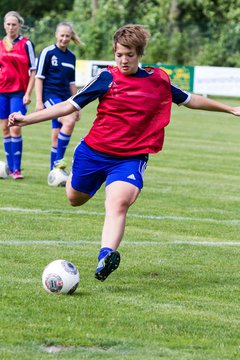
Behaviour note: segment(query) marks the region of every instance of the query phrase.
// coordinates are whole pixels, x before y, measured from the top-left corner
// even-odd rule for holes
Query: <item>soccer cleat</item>
[[[64,170],[65,169],[67,165],[65,160],[63,159],[58,160],[54,161],[54,169],[60,169]]]
[[[99,261],[97,268],[95,272],[95,278],[98,280],[103,282],[111,273],[112,272],[117,269],[120,263],[120,253],[117,251],[111,251],[113,252],[109,252],[104,258]]]
[[[20,170],[15,170],[12,175],[12,178],[15,180],[24,179],[24,176],[22,175]]]

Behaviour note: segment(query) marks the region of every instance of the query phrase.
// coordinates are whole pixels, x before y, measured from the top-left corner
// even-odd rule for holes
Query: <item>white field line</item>
[[[187,217],[179,216],[175,216],[147,215],[143,215],[128,213],[128,217],[143,219],[152,220],[163,220],[186,221],[190,221],[205,222],[223,224],[240,225],[240,219],[232,219],[226,220],[222,219],[202,218]],[[0,207],[0,212],[17,212],[42,214],[46,213],[51,214],[76,214],[92,216],[104,216],[104,212],[95,212],[80,210],[64,210],[50,209],[46,210],[38,209],[16,208],[12,207]]]
[[[240,246],[240,241],[228,241],[230,242],[222,241],[215,241],[217,242],[209,241],[197,241],[177,240],[162,242],[164,241],[130,241],[124,240],[120,247],[129,246],[147,246],[151,245],[160,246],[185,245],[196,246],[194,245],[201,246],[214,246],[218,247],[233,246]],[[92,240],[0,240],[0,245],[17,246],[25,246],[40,245],[38,246],[44,245],[51,246],[60,245],[64,246],[69,245],[67,246],[75,245],[79,246],[93,244],[100,244],[100,241]]]

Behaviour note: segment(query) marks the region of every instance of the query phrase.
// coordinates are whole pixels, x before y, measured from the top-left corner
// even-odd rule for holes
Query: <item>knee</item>
[[[72,176],[70,175],[67,181],[66,186],[66,193],[69,204],[74,207],[83,205],[86,202],[91,198],[91,196],[87,194],[82,193],[72,188],[71,181]]]
[[[10,135],[10,129],[7,124],[7,121],[4,120],[0,122],[2,122],[2,133],[3,137],[9,137]]]
[[[117,198],[113,201],[111,201],[111,199],[105,201],[105,207],[106,211],[109,211],[114,212],[119,214],[127,212],[130,205],[127,200],[126,202],[125,199]]]
[[[77,200],[74,198],[68,197],[68,201],[71,206],[76,207],[81,205],[81,203]]]
[[[75,207],[80,205],[78,199],[71,191],[72,190],[67,187],[69,186],[66,186],[66,193],[68,201],[71,206]]]
[[[3,137],[5,138],[10,136],[10,132],[9,129],[5,128],[3,128],[2,131]]]
[[[75,120],[72,118],[67,118],[69,119],[64,119],[64,121],[62,121],[63,126],[62,131],[66,133],[71,133],[73,131],[75,124]]]
[[[82,205],[90,199],[91,197],[86,194],[83,194],[82,197],[79,193],[76,197],[76,195],[71,193],[71,191],[67,192],[67,196],[69,204],[74,207],[80,206]]]
[[[11,135],[11,136],[16,137],[22,136],[21,135],[21,129],[22,128],[16,126],[12,127],[10,131]]]

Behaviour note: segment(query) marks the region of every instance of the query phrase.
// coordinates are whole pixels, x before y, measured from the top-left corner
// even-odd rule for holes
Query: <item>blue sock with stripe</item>
[[[54,161],[56,160],[57,152],[57,148],[53,147],[51,147],[50,160],[50,170],[52,170],[54,166]]]
[[[14,171],[17,170],[21,171],[21,164],[23,145],[23,140],[21,135],[17,137],[12,137],[12,149],[13,163]]]
[[[5,137],[3,138],[4,152],[5,150],[6,161],[8,165],[9,170],[12,172],[14,171],[13,161],[12,148],[11,136],[9,137]]]
[[[98,257],[98,261],[102,260],[108,253],[113,251],[113,250],[112,248],[104,247],[100,249]]]
[[[56,160],[60,160],[63,159],[68,145],[70,141],[71,137],[71,135],[67,135],[63,133],[60,131],[58,135],[58,139],[57,152]]]

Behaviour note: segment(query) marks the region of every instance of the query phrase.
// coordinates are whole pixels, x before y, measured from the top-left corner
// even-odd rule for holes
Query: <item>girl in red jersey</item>
[[[7,124],[9,114],[13,112],[18,112],[25,115],[27,111],[27,106],[31,101],[31,94],[34,86],[35,68],[35,53],[33,44],[30,40],[20,35],[20,31],[24,25],[24,20],[16,11],[9,11],[4,17],[4,27],[6,35],[0,42],[0,121],[2,128],[4,148],[9,169],[9,173],[15,180],[24,178],[21,172],[22,149],[23,143],[20,127],[15,127],[9,128]]]
[[[113,40],[113,47],[117,66],[105,69],[80,91],[69,99],[50,108],[25,116],[18,114],[11,114],[9,118],[9,126],[17,125],[22,126],[47,120],[51,118],[66,115],[80,109],[95,99],[99,99],[96,118],[89,132],[75,149],[71,174],[66,185],[66,191],[69,202],[73,206],[81,206],[89,200],[105,182],[105,219],[102,232],[102,241],[95,276],[99,281],[104,281],[112,271],[118,268],[120,261],[120,255],[117,250],[123,237],[128,209],[136,200],[143,186],[143,174],[146,167],[149,153],[156,153],[160,151],[163,145],[165,126],[169,123],[172,102],[189,108],[223,112],[240,116],[240,107],[232,107],[196,94],[191,94],[182,90],[170,83],[168,76],[163,70],[154,68],[146,69],[139,68],[139,61],[148,42],[149,34],[144,26],[131,24],[121,27],[115,34]]]

